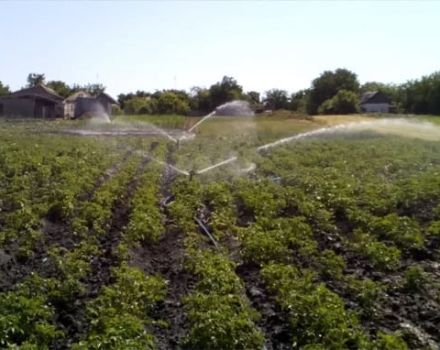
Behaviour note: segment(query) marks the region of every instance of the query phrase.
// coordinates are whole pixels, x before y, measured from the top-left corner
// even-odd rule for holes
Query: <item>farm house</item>
[[[0,98],[0,115],[11,117],[51,118],[62,117],[63,115],[63,98],[51,89],[43,85],[36,85],[36,86],[20,90]]]
[[[362,95],[360,103],[360,107],[362,112],[367,113],[389,113],[390,109],[390,101],[387,96],[381,92],[377,91],[367,92]]]

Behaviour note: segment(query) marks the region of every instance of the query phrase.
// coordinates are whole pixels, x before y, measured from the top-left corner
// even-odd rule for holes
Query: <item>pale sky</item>
[[[40,2],[34,1],[0,2],[0,80],[15,90],[25,85],[28,72],[45,73],[47,80],[62,80],[70,84],[103,83],[111,95],[138,90],[152,91],[169,88],[188,89],[193,86],[210,86],[226,75],[234,77],[247,90],[263,91],[273,88],[281,88],[290,92],[309,87],[312,80],[325,70],[331,70],[341,67],[357,72],[360,82],[373,81],[401,83],[440,70],[440,1],[414,1],[295,1],[289,2],[253,1],[174,1],[140,2],[114,1]]]

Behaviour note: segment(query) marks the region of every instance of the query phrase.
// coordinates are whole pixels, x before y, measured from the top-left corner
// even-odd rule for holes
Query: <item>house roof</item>
[[[88,93],[84,91],[79,91],[69,96],[65,99],[65,102],[74,102],[79,98],[90,97],[92,96]]]
[[[23,89],[2,97],[7,99],[10,98],[24,98],[26,97],[39,98],[56,102],[63,100],[64,99],[53,90],[41,84],[35,86]]]
[[[373,103],[391,103],[386,95],[379,91],[368,91],[370,92],[365,92],[361,97],[360,104]]]
[[[98,99],[101,98],[107,99],[111,104],[115,104],[119,105],[119,103],[109,95],[103,92],[101,93],[97,96]]]

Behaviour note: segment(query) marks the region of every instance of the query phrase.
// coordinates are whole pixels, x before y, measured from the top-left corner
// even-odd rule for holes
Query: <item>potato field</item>
[[[369,350],[438,349],[440,345],[440,141],[372,131],[318,134],[257,152],[255,147],[291,135],[328,125],[322,120],[271,120],[257,118],[245,121],[209,120],[195,132],[195,138],[177,143],[158,133],[150,135],[90,136],[64,132],[71,129],[112,130],[130,123],[142,129],[142,119],[101,126],[71,121],[0,121],[0,348],[27,350],[62,349],[114,349],[271,350],[298,349],[313,350],[362,349]],[[174,130],[184,126],[185,120],[166,116],[154,123]],[[232,162],[206,171],[199,171],[233,156]]]

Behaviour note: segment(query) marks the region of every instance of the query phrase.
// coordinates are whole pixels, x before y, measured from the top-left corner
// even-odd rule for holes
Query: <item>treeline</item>
[[[339,114],[358,113],[360,109],[360,99],[363,93],[370,91],[380,91],[390,100],[392,112],[399,113],[424,114],[440,115],[440,72],[436,72],[430,75],[398,85],[375,82],[360,83],[356,74],[346,69],[337,69],[333,71],[326,71],[312,81],[310,88],[298,91],[290,94],[285,90],[275,88],[267,91],[261,97],[258,91],[244,91],[242,86],[233,78],[226,76],[220,81],[207,88],[201,87],[194,87],[189,91],[172,89],[152,92],[140,91],[118,94],[119,107],[115,112],[130,114],[162,114],[203,115],[213,110],[221,104],[238,99],[247,100],[255,111],[284,109],[304,114]],[[83,86],[78,85],[70,86],[62,81],[51,81],[45,82],[45,75],[32,73],[28,75],[27,86],[33,86],[40,83],[44,83],[65,98],[78,90],[84,90],[94,95],[106,90],[102,84],[90,84]],[[0,95],[9,93],[9,87],[0,83]]]

